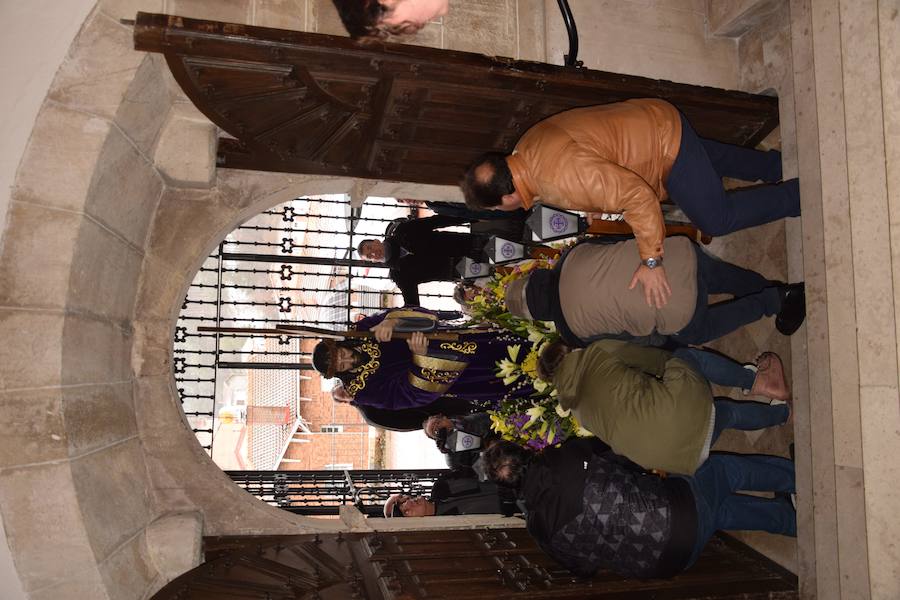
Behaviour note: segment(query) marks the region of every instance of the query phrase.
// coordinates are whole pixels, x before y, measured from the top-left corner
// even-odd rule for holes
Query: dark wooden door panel
[[[485,150],[509,151],[521,134],[540,119],[566,109],[642,97],[668,98],[686,114],[701,135],[730,143],[755,145],[778,124],[778,104],[775,98],[610,73],[398,44],[358,44],[348,38],[140,13],[135,28],[136,49],[163,53],[177,81],[196,106],[230,136],[219,139],[219,167],[335,175],[440,184],[456,184],[469,161]]]
[[[212,538],[204,540],[207,562],[169,584],[155,596],[155,600],[204,600],[209,599],[282,600],[297,598],[380,600],[485,600],[506,599],[537,600],[558,598],[683,600],[690,599],[796,599],[796,578],[735,540],[725,537],[715,538],[692,570],[670,580],[638,581],[602,571],[589,581],[576,578],[543,554],[523,529],[396,532],[392,533]]]

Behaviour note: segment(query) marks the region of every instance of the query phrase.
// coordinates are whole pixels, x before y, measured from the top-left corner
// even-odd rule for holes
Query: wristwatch
[[[640,262],[644,265],[651,269],[653,269],[657,267],[662,265],[663,261],[663,257],[651,257]]]

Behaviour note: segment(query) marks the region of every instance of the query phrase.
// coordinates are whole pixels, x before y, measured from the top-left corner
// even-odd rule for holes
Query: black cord
[[[568,54],[564,55],[564,62],[565,66],[570,66],[579,67],[583,66],[583,62],[577,59],[579,44],[577,28],[574,17],[572,13],[567,0],[558,0],[558,4],[567,30],[569,41],[569,50]]]

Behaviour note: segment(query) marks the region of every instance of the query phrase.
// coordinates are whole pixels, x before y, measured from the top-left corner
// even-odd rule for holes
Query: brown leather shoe
[[[783,364],[779,356],[772,352],[764,352],[757,359],[757,374],[749,394],[785,401],[791,399],[791,392],[785,378]]]

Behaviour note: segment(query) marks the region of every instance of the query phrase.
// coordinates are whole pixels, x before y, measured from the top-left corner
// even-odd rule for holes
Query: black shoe
[[[784,335],[789,336],[796,332],[804,321],[806,312],[805,301],[805,293],[804,282],[785,285],[779,289],[779,293],[781,300],[781,310],[777,313],[775,324],[778,331]]]

